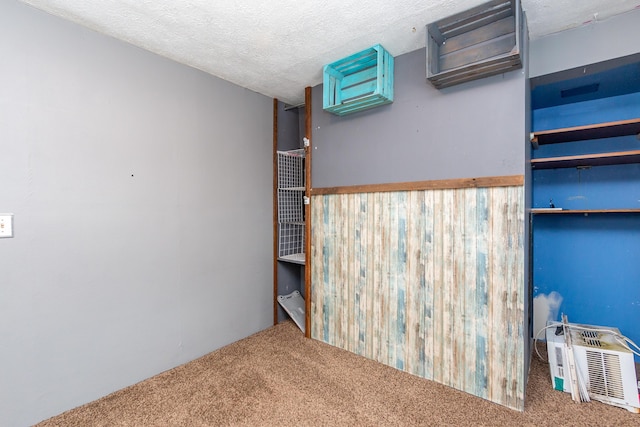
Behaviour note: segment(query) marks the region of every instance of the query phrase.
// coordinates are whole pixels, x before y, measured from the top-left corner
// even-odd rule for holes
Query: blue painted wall
[[[634,341],[640,344],[640,214],[591,214],[587,215],[535,215],[533,226],[533,274],[534,296],[556,292],[563,297],[558,313],[566,313],[570,322],[619,327],[622,333]],[[551,198],[556,207],[577,209],[640,208],[640,164],[596,167],[588,169],[533,170],[532,207],[547,207]],[[538,130],[559,128],[640,117],[640,92],[625,95],[540,109],[533,111],[533,129]],[[533,158],[640,149],[640,140],[633,136],[546,145],[532,152]]]

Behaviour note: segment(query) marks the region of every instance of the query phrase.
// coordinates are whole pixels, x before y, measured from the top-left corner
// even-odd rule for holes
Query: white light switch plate
[[[13,214],[0,213],[0,238],[9,238],[13,237]]]

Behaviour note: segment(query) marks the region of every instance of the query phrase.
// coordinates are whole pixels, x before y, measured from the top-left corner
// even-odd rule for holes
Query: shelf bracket
[[[535,133],[531,132],[530,135],[530,141],[533,147],[533,149],[537,149],[539,148],[538,139],[536,135],[535,137]]]

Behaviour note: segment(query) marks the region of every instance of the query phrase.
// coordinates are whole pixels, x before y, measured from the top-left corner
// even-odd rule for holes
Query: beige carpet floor
[[[391,368],[319,342],[305,338],[292,322],[284,322],[176,368],[40,423],[40,427],[61,426],[415,426],[640,426],[640,415],[597,402],[577,404],[572,401],[570,394],[552,390],[547,366],[534,357],[529,378],[525,412],[519,412]]]

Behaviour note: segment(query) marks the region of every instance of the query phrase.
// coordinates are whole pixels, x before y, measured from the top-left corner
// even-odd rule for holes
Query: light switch
[[[0,238],[13,238],[13,214],[0,213]]]

